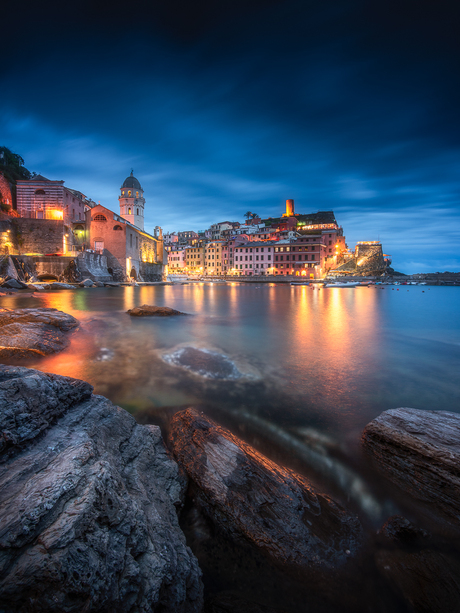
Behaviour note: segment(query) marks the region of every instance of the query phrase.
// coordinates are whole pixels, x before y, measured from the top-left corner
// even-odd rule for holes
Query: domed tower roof
[[[133,176],[133,171],[131,171],[131,173],[129,177],[127,177],[123,183],[122,188],[132,188],[140,190],[142,189],[140,184],[138,180]]]

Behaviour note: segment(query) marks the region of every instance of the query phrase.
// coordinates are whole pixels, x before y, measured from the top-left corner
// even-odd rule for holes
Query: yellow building
[[[185,267],[185,272],[189,274],[204,274],[205,252],[205,244],[200,244],[202,245],[189,246],[184,249],[185,253],[184,263]]]
[[[224,244],[224,241],[214,241],[207,244],[205,250],[205,274],[214,276],[215,275],[223,275],[223,269],[222,248]]]

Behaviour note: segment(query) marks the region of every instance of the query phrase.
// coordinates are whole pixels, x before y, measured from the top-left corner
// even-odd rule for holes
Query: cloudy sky
[[[297,213],[333,209],[351,247],[359,240],[381,240],[396,269],[406,272],[460,270],[460,2],[453,0],[189,0],[138,0],[117,4],[103,0],[26,2],[4,14],[0,70],[0,142],[24,157],[27,168],[58,180],[117,211],[120,185],[132,169],[145,190],[147,230],[159,224],[166,230],[203,229],[222,219],[241,220],[248,209],[264,217],[282,214],[286,198],[294,198]]]

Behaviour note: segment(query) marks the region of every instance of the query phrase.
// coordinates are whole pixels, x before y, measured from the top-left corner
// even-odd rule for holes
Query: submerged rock
[[[203,377],[213,379],[236,379],[241,378],[242,374],[228,357],[220,353],[206,349],[199,349],[191,346],[178,349],[172,353],[163,355],[163,359],[167,362],[184,368]]]
[[[72,316],[53,308],[28,308],[12,310],[0,309],[0,358],[6,359],[11,358],[20,359],[47,355],[61,351],[69,345],[69,339],[65,333],[78,326],[80,322]]]
[[[82,281],[79,284],[80,287],[93,287],[95,282],[90,279],[86,279]]]
[[[197,487],[202,505],[213,521],[224,532],[230,536],[239,538],[243,537],[275,562],[300,570],[311,569],[323,570],[338,568],[357,552],[361,543],[362,530],[358,519],[328,497],[315,491],[306,479],[290,470],[280,467],[209,419],[191,408],[175,415],[172,420],[169,440],[175,457]]]
[[[400,408],[386,411],[367,425],[363,432],[362,441],[365,449],[371,456],[380,472],[423,505],[423,510],[436,520],[441,520],[444,525],[448,525],[456,531],[460,532],[460,475],[458,469],[460,462],[460,415],[442,411],[425,411],[409,408]]]
[[[139,613],[143,611],[178,613],[198,613],[202,607],[202,588],[199,568],[178,525],[176,508],[182,504],[185,486],[176,463],[167,455],[158,426],[138,426],[132,416],[103,397],[91,395],[91,386],[81,381],[22,368],[0,366],[0,407],[4,444],[0,451],[0,597],[2,612],[31,613],[46,611],[55,613],[88,612]]]
[[[71,284],[60,282],[54,282],[49,284],[48,284],[47,288],[55,290],[72,289],[72,290],[76,289],[76,286]]]
[[[162,317],[169,316],[182,315],[186,314],[176,310],[169,307],[162,307],[146,305],[142,305],[142,306],[131,309],[126,312],[132,316],[140,317],[147,316],[158,316]]]

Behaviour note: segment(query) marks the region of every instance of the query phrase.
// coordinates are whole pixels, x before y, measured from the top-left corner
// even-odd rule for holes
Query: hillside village
[[[108,282],[155,282],[180,276],[195,277],[302,277],[306,279],[321,279],[328,275],[381,275],[389,271],[390,257],[384,254],[379,241],[361,241],[352,252],[347,247],[343,229],[338,223],[332,210],[307,214],[295,212],[294,200],[286,199],[286,210],[280,217],[263,219],[256,213],[246,212],[246,222],[225,221],[213,224],[205,231],[180,231],[164,234],[158,225],[150,235],[144,228],[146,200],[141,184],[132,172],[120,183],[119,212],[94,201],[78,190],[66,186],[64,182],[28,172],[21,157],[2,146],[0,153],[0,247],[2,273],[14,266],[24,276],[34,276],[38,279],[78,281],[84,278]]]

